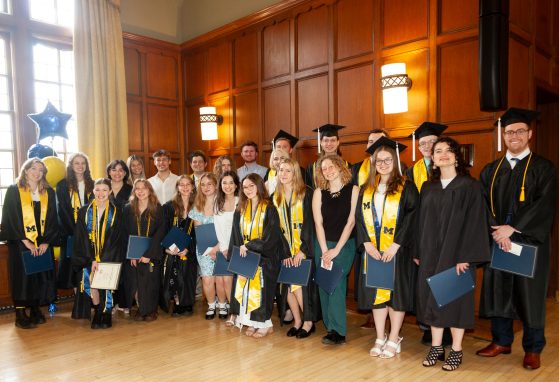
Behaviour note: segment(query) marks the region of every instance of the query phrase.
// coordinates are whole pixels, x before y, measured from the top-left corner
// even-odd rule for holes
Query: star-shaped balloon
[[[66,129],[66,125],[72,114],[61,113],[56,108],[49,100],[43,112],[35,114],[28,114],[28,117],[37,125],[39,132],[38,141],[44,138],[59,136],[68,139],[68,135]]]

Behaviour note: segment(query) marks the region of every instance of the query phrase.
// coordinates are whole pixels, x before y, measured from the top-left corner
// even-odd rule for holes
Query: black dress
[[[164,214],[167,225],[167,232],[175,225],[184,232],[192,237],[185,260],[181,259],[179,256],[164,254],[162,273],[162,284],[160,302],[160,306],[165,312],[169,312],[169,302],[177,295],[179,306],[193,306],[195,302],[195,297],[197,278],[197,266],[195,231],[191,220],[187,215],[186,219],[178,216],[175,224],[175,212],[171,200],[163,205]]]
[[[419,231],[417,243],[420,262],[418,274],[417,291],[417,316],[419,321],[431,326],[442,328],[451,327],[470,329],[474,327],[474,293],[469,293],[441,308],[437,304],[425,279],[455,266],[459,263],[469,263],[475,279],[475,264],[489,262],[490,256],[486,206],[484,202],[481,184],[469,176],[460,176],[455,177],[444,190],[440,181],[428,181],[423,184],[420,196]]]
[[[0,239],[7,241],[9,253],[8,262],[8,273],[12,297],[15,306],[32,306],[49,304],[55,301],[56,297],[55,277],[54,270],[42,272],[30,275],[26,275],[21,253],[28,250],[21,241],[26,238],[23,223],[21,201],[17,185],[12,185],[7,188],[2,213],[2,230]],[[50,248],[58,243],[59,239],[58,233],[59,229],[57,219],[55,191],[49,187],[46,191],[48,195],[48,204],[45,222],[45,232],[41,232],[40,217],[40,202],[33,202],[35,223],[38,231],[37,244],[48,243]]]
[[[131,193],[133,187],[129,184],[125,182],[122,187],[116,195],[115,196],[112,192],[111,195],[111,199],[114,203],[122,208],[129,202],[129,200]]]
[[[397,311],[406,311],[410,312],[414,310],[415,292],[415,286],[417,271],[415,263],[413,262],[415,246],[415,238],[417,227],[417,213],[419,209],[419,194],[414,184],[410,181],[406,181],[401,195],[394,234],[394,243],[401,245],[395,256],[395,269],[394,290],[387,304]],[[368,256],[364,250],[364,242],[371,242],[365,223],[362,206],[363,200],[363,188],[359,195],[356,210],[356,245],[359,255],[359,263],[363,263],[364,256]],[[375,297],[376,289],[367,287],[364,272],[358,272],[359,286],[358,299],[359,309],[368,310],[372,308]]]
[[[139,219],[139,233],[138,230],[136,216],[130,204],[127,204],[124,208],[123,214],[125,238],[125,243],[128,243],[129,235],[146,236],[153,238],[149,248],[143,256],[151,260],[147,263],[142,263],[138,261],[137,266],[133,267],[130,260],[125,260],[124,265],[124,289],[119,297],[119,303],[122,308],[130,308],[135,298],[136,291],[138,295],[139,314],[142,316],[148,315],[156,312],[159,299],[160,280],[163,255],[163,250],[161,246],[161,242],[165,235],[167,226],[162,207],[158,205],[155,215],[148,218],[148,211],[146,210],[142,213]],[[149,232],[148,229],[148,220],[149,222]]]

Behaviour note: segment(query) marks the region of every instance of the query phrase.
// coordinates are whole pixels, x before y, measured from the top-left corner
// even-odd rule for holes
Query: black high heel
[[[436,365],[437,361],[444,361],[445,359],[445,351],[443,346],[431,346],[431,347],[428,354],[422,364],[425,367],[431,367]]]

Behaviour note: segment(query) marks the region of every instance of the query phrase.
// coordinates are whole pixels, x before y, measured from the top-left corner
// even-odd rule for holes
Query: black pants
[[[514,340],[513,323],[513,319],[498,317],[491,318],[491,323],[493,342],[501,346],[511,346]],[[529,327],[523,322],[523,330],[524,330],[522,342],[523,348],[525,352],[541,353],[546,343],[543,328],[539,329]]]

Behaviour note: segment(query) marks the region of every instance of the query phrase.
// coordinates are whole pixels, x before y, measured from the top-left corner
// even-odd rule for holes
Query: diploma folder
[[[469,269],[459,275],[456,272],[456,267],[453,267],[427,278],[427,282],[437,303],[440,308],[450,303],[468,293],[473,291],[475,287],[471,271]]]
[[[65,257],[70,259],[73,253],[74,243],[74,236],[68,236],[67,239],[66,244],[66,248]]]
[[[196,226],[195,225],[196,241],[198,251],[202,254],[205,252],[207,248],[214,247],[218,242],[214,224],[212,223]]]
[[[41,272],[53,270],[53,262],[51,249],[50,245],[43,254],[39,256],[33,256],[30,251],[22,251],[22,255],[23,263],[26,275],[36,274]]]
[[[530,278],[534,278],[537,255],[537,247],[535,246],[517,243],[522,249],[519,255],[508,252],[506,252],[500,248],[498,244],[493,243],[492,250],[492,257],[490,265],[491,268],[523,276]]]
[[[216,260],[214,269],[213,276],[233,276],[234,274],[228,271],[229,263],[229,262],[225,257],[222,252],[217,252],[216,256]]]
[[[282,283],[292,285],[307,286],[309,281],[312,267],[312,260],[302,260],[300,265],[297,267],[293,266],[287,267],[282,263],[278,278],[277,283]]]
[[[380,260],[376,260],[365,253],[366,259],[366,286],[372,288],[378,288],[390,290],[394,290],[395,264],[395,255],[390,262],[384,262]]]
[[[324,268],[320,265],[316,267],[315,278],[315,283],[327,293],[331,296],[340,282],[343,276],[343,270],[341,266],[336,263],[332,262],[332,269],[330,270]]]
[[[189,246],[191,241],[191,237],[176,227],[172,227],[162,241],[161,246],[168,249],[174,245],[179,249],[179,252],[181,252]]]
[[[234,246],[229,263],[228,269],[227,270],[232,273],[251,279],[253,279],[257,271],[259,265],[260,259],[260,254],[251,251],[247,251],[246,257],[240,257],[240,251],[239,247]]]
[[[126,259],[139,259],[146,253],[150,246],[153,238],[141,236],[130,235],[129,238],[127,250],[127,254]]]

